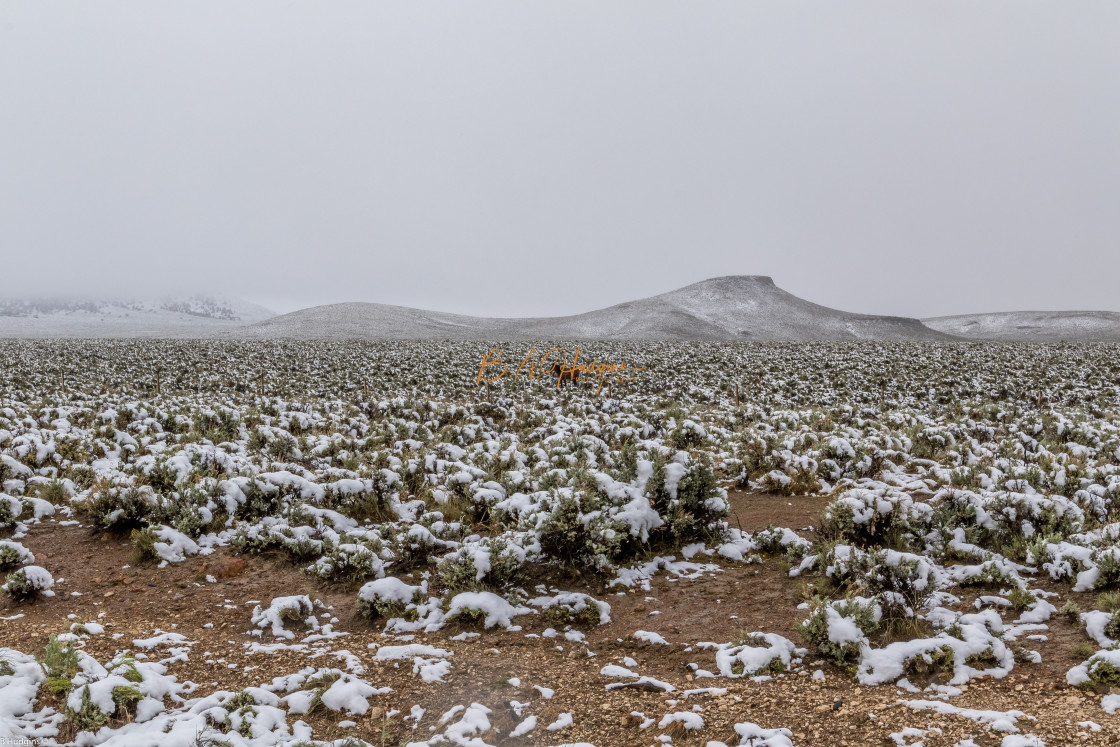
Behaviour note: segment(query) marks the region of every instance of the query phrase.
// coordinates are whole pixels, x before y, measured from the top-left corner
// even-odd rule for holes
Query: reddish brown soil
[[[771,494],[755,494],[731,490],[728,495],[732,510],[727,520],[730,525],[748,532],[757,531],[771,525],[791,528],[806,536],[802,530],[808,527],[818,527],[823,509],[835,499],[830,496],[787,496]]]
[[[479,702],[494,710],[490,720],[503,733],[486,739],[497,745],[548,745],[584,741],[603,747],[649,747],[657,742],[658,728],[638,729],[629,713],[639,711],[654,719],[700,705],[706,725],[700,732],[674,736],[673,744],[699,747],[714,739],[732,741],[732,725],[743,720],[793,730],[795,745],[891,745],[889,734],[908,726],[943,730],[926,736],[926,745],[950,745],[971,735],[983,747],[999,745],[1003,735],[986,733],[985,726],[959,717],[912,711],[899,701],[929,697],[904,693],[891,686],[864,688],[810,654],[808,670],[763,683],[726,678],[693,680],[689,662],[716,671],[714,652],[690,647],[705,641],[725,642],[751,631],[776,632],[800,642],[796,629],[802,582],[783,573],[776,558],[748,565],[719,561],[723,570],[697,579],[675,579],[659,573],[648,591],[582,587],[612,605],[613,623],[588,632],[586,644],[527,637],[545,627],[529,615],[515,620],[526,630],[489,632],[469,641],[448,641],[458,629],[417,636],[416,640],[455,651],[445,683],[425,684],[409,665],[378,664],[373,658],[369,643],[397,644],[355,612],[355,589],[324,585],[278,557],[244,556],[244,571],[211,584],[204,579],[234,556],[228,548],[158,570],[153,564],[127,568],[131,547],[125,538],[93,534],[86,528],[49,522],[34,527],[22,541],[59,582],[55,598],[17,605],[0,597],[0,617],[24,616],[0,622],[0,644],[33,653],[41,650],[50,634],[67,631],[72,621],[100,620],[107,633],[87,639],[86,649],[102,660],[159,630],[180,632],[195,642],[188,662],[172,664],[171,674],[200,683],[198,694],[259,684],[308,666],[344,666],[330,655],[311,660],[303,653],[248,654],[245,643],[273,639],[249,635],[253,599],[266,604],[275,596],[309,593],[333,608],[337,629],[351,634],[333,641],[331,650],[346,649],[360,658],[371,685],[393,687],[393,693],[372,699],[373,710],[350,730],[336,726],[346,716],[321,710],[309,717],[318,739],[333,739],[353,734],[376,744],[395,745],[430,738],[429,728],[451,706]],[[1057,617],[1050,622],[1049,641],[1022,641],[1043,654],[1041,665],[1018,665],[1009,679],[976,682],[951,703],[961,707],[1025,711],[1039,721],[1020,720],[1020,727],[1045,739],[1047,745],[1120,743],[1120,717],[1103,713],[1098,696],[1066,687],[1064,672],[1079,661],[1071,648],[1087,638],[1073,623]],[[732,494],[733,522],[749,532],[771,524],[799,529],[816,524],[827,499]],[[673,683],[679,692],[669,694],[626,689],[607,692],[600,668],[627,655],[639,661],[636,671]],[[541,724],[528,738],[504,738],[515,722],[507,704],[513,700],[531,701],[524,714],[537,714]],[[631,636],[638,629],[661,633],[672,646],[637,643]],[[682,698],[680,691],[698,687],[728,688],[727,696]],[[562,712],[573,712],[574,725],[556,733],[542,728]],[[400,719],[416,703],[428,711],[416,731]],[[555,689],[552,701],[542,700],[533,685]],[[1092,734],[1076,724],[1089,719],[1105,730]],[[819,667],[828,675],[824,683],[812,680],[808,673]],[[387,721],[385,713],[395,708],[403,713]],[[521,679],[519,688],[504,682],[511,676]],[[1069,597],[1068,588],[1052,587]]]

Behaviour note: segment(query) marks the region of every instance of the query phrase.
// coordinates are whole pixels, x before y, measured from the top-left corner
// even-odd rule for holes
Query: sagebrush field
[[[595,393],[591,384],[505,378],[487,387],[477,383],[480,362],[493,343],[88,341],[0,341],[0,564],[6,577],[0,602],[0,739],[37,739],[39,744],[196,745],[659,745],[1045,745],[1118,743],[1120,693],[1120,347],[1111,344],[1035,345],[948,343],[583,343],[580,359],[618,360],[642,371]],[[503,345],[514,368],[532,345]]]

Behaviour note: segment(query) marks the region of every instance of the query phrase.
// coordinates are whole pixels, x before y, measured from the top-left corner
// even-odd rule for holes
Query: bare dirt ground
[[[18,605],[0,597],[0,645],[32,653],[42,650],[50,634],[65,632],[73,622],[100,621],[107,632],[88,638],[85,649],[102,661],[159,631],[176,631],[191,641],[189,661],[170,664],[170,674],[199,684],[198,694],[258,685],[308,666],[345,667],[333,653],[344,649],[361,661],[366,681],[393,692],[372,698],[373,709],[349,729],[337,725],[348,717],[321,708],[306,718],[320,740],[354,735],[377,745],[401,745],[430,738],[441,714],[456,705],[478,702],[492,709],[490,744],[543,746],[585,741],[599,747],[660,745],[657,722],[667,713],[699,709],[706,725],[699,732],[671,733],[674,745],[703,746],[711,739],[737,744],[732,725],[748,720],[766,728],[789,727],[796,745],[891,745],[891,733],[910,727],[926,730],[925,745],[951,745],[970,737],[981,747],[1000,745],[1005,735],[964,717],[912,710],[902,702],[930,698],[932,693],[907,693],[893,686],[865,687],[809,653],[806,669],[765,682],[740,679],[694,679],[689,663],[716,672],[714,651],[696,645],[706,641],[726,642],[752,631],[776,632],[802,644],[796,629],[803,581],[786,576],[775,557],[756,565],[718,561],[722,570],[691,579],[658,575],[647,590],[609,590],[571,579],[554,579],[555,584],[588,592],[611,603],[613,622],[588,632],[584,642],[538,637],[546,627],[531,615],[515,619],[524,630],[487,632],[467,640],[449,640],[465,629],[452,627],[412,640],[455,651],[444,683],[424,683],[407,663],[379,663],[368,646],[401,644],[355,612],[355,588],[323,585],[278,556],[236,556],[229,548],[165,567],[131,565],[128,538],[94,533],[84,526],[46,521],[20,540],[55,577],[57,597]],[[1043,656],[1040,665],[1018,664],[1008,679],[973,682],[952,704],[962,708],[1023,711],[1018,728],[1045,739],[1046,745],[1120,744],[1120,716],[1103,713],[1099,696],[1066,686],[1064,672],[1082,659],[1071,651],[1085,636],[1073,622],[1055,616],[1043,641],[1028,641]],[[271,634],[255,635],[249,618],[256,603],[303,592],[323,601],[345,634],[318,650],[253,653],[250,645],[273,643]],[[771,524],[800,530],[818,523],[826,498],[732,494],[732,524],[751,532]],[[632,688],[610,690],[600,668],[628,656],[637,661],[635,671],[673,684],[675,692],[648,692]],[[515,700],[528,704],[522,713],[538,715],[540,726],[527,737],[507,737],[517,720],[508,705]],[[632,638],[638,629],[659,633],[670,645],[648,644]],[[563,712],[573,714],[573,725],[553,732],[543,729]],[[427,711],[417,725],[402,719],[417,703]],[[684,690],[726,687],[726,694],[695,693],[685,697]],[[533,686],[553,689],[556,695],[546,701]],[[655,720],[645,730],[635,711]],[[809,676],[818,668],[826,674],[823,683]],[[153,659],[167,655],[159,648],[147,652]],[[1095,721],[1100,732],[1078,724]]]

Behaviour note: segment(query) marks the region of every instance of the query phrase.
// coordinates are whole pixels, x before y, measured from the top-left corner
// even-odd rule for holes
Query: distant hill
[[[782,290],[767,276],[727,276],[709,279],[665,293],[575,315],[557,317],[487,318],[375,303],[342,303],[308,308],[278,316],[268,309],[240,300],[200,295],[152,300],[93,299],[0,299],[0,337],[154,337],[249,339],[291,338],[295,339],[638,340],[843,341],[847,340],[916,341],[986,340],[1035,342],[1120,341],[1120,313],[1097,311],[1044,312],[1032,311],[948,316],[925,319],[858,314],[823,307]]]
[[[1120,342],[1120,313],[1105,311],[1022,311],[1016,312],[959,315],[922,319],[926,326],[942,332],[971,339],[1016,342],[1041,342],[1086,341]]]
[[[197,296],[152,300],[120,299],[0,299],[0,337],[177,337],[210,336],[215,330],[262,321],[275,315],[272,311],[246,301]]]
[[[762,341],[795,340],[944,340],[953,338],[930,329],[916,319],[848,313],[813,304],[779,288],[766,276],[728,276],[710,279],[666,293],[572,316],[537,318],[485,318],[373,303],[346,303],[312,307],[242,327],[225,330],[227,336],[259,338],[372,339],[580,339],[749,340]]]

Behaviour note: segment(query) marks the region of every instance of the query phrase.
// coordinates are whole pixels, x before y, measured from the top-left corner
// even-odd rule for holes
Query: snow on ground
[[[236,644],[248,658],[302,661],[285,674],[236,693],[178,678],[179,666],[233,664],[160,621],[107,658],[95,659],[85,649],[109,637],[100,621],[67,618],[53,645],[74,646],[76,661],[51,674],[26,651],[4,648],[4,734],[54,739],[77,724],[87,743],[176,742],[190,732],[264,744],[311,738],[312,715],[331,712],[332,723],[363,718],[396,692],[377,678],[398,673],[410,687],[445,688],[474,666],[461,651],[503,653],[492,641],[511,634],[590,666],[596,696],[656,698],[662,710],[642,712],[637,728],[710,735],[708,700],[775,683],[845,684],[922,695],[900,702],[916,722],[888,735],[909,744],[936,736],[920,719],[928,713],[1006,735],[1003,744],[1032,744],[1035,708],[969,708],[967,687],[1004,680],[1047,661],[1040,652],[1058,625],[1084,624],[1081,659],[1058,684],[1101,694],[1096,718],[1109,719],[1120,705],[1108,688],[1120,686],[1116,589],[1120,587],[1120,417],[1114,413],[1120,358],[1112,348],[1043,349],[1064,362],[1043,370],[1030,350],[978,347],[711,346],[654,384],[637,382],[623,399],[541,386],[530,398],[507,383],[485,398],[461,371],[477,365],[473,349],[427,344],[412,348],[163,343],[111,349],[77,343],[4,343],[0,353],[13,371],[0,403],[0,546],[10,604],[57,610],[88,591],[46,569],[51,558],[32,542],[51,528],[90,528],[130,545],[136,566],[154,574],[230,556],[282,558],[320,589],[348,589],[351,616],[304,592],[225,600],[249,640]],[[804,595],[774,604],[798,617],[792,629],[751,625],[717,639],[660,621],[680,611],[660,603],[657,588],[709,583],[762,569],[802,585]],[[546,709],[477,692],[437,718],[418,703],[413,744],[487,744],[494,730],[561,737],[590,727],[568,692],[524,679]],[[816,528],[741,528],[728,492],[825,497]],[[737,744],[790,744],[792,732],[780,724],[736,723]],[[124,383],[150,377],[153,350],[165,361],[166,391],[130,391]],[[381,376],[370,391],[355,371],[416,370],[409,391]],[[88,362],[61,387],[47,364],[61,353]],[[619,624],[620,595],[657,606]],[[618,347],[651,367],[673,348]],[[295,356],[303,368],[260,372],[269,357]],[[753,598],[742,590],[727,608],[747,616]],[[521,673],[510,672],[493,687],[523,687]],[[754,372],[749,397],[739,395],[744,370]],[[377,640],[353,645],[356,624]],[[212,355],[226,357],[218,373],[203,364]],[[680,658],[675,672],[648,662]]]

